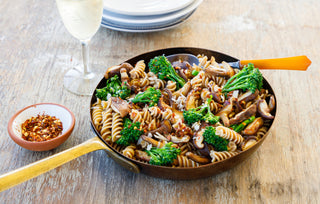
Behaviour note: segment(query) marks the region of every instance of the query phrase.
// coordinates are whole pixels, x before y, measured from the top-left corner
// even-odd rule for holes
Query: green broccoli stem
[[[239,72],[238,74],[234,75],[230,78],[229,79],[225,84],[223,88],[226,88],[231,86],[232,85],[229,85],[233,83],[235,78],[239,76],[241,75],[239,74],[243,75]]]
[[[154,73],[158,75],[159,78],[163,80],[171,80],[176,82],[177,83],[177,87],[180,88],[184,86],[185,82],[183,78],[178,75],[176,71],[168,60],[163,54],[162,56],[158,56],[151,59],[148,65],[150,70]]]
[[[175,74],[173,75],[168,75],[168,78],[173,81],[176,81],[179,85],[180,88],[184,86],[185,82],[179,75],[176,75],[178,74],[174,71]]]
[[[246,75],[239,77],[241,78],[238,78],[229,83],[227,83],[224,85],[224,88],[228,88],[233,86],[238,83],[243,83],[246,81],[244,80],[252,76],[252,74],[248,74],[250,75]],[[231,77],[230,80],[231,81]],[[229,82],[229,80],[227,81]]]
[[[243,90],[247,88],[248,87],[247,83],[243,82],[241,82],[241,84],[236,85],[238,86],[233,86],[229,88],[225,88],[224,86],[224,92],[229,92],[235,90]]]
[[[257,68],[254,68],[253,64],[249,63],[248,65],[244,67],[241,71],[230,78],[222,88],[222,92],[229,92],[237,89],[241,89],[244,91],[248,89],[253,92],[258,88],[259,90],[262,86],[262,82],[263,78],[260,72]]]
[[[240,132],[245,129],[245,127],[251,123],[255,120],[255,116],[251,116],[249,119],[245,120],[238,125],[233,128],[235,132],[241,133]]]

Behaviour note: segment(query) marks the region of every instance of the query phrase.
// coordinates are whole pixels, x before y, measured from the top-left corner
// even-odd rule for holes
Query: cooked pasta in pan
[[[107,82],[103,88],[97,89],[95,93],[96,99],[91,111],[93,124],[104,140],[114,148],[128,158],[155,165],[174,167],[194,167],[216,162],[230,158],[252,147],[266,134],[274,118],[273,113],[275,106],[275,99],[263,85],[263,78],[258,68],[251,64],[246,65],[242,70],[234,69],[224,62],[220,64],[216,62],[215,58],[202,55],[198,55],[200,63],[191,65],[186,62],[182,62],[172,65],[165,56],[158,56],[152,59],[147,63],[142,59],[135,64],[124,63],[107,69],[105,76]]]

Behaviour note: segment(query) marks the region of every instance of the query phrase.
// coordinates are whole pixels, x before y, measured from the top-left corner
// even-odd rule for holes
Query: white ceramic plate
[[[104,9],[103,16],[102,20],[113,24],[118,26],[122,26],[122,27],[135,25],[136,26],[163,26],[167,24],[169,24],[186,15],[194,10],[201,4],[203,0],[195,0],[194,2],[185,8],[175,12],[164,15],[148,16],[131,16],[118,14],[105,10]]]
[[[165,22],[161,24],[152,25],[154,24],[146,25],[137,25],[133,24],[129,25],[122,25],[114,24],[114,23],[104,19],[102,19],[102,24],[108,25],[113,27],[117,27],[134,30],[143,30],[156,29],[160,27],[167,27],[185,20],[191,16],[196,9],[185,15],[171,21]]]
[[[181,9],[187,6],[193,2],[195,0],[104,0],[104,8],[109,11],[120,14],[136,16],[141,16],[158,15],[176,11]]]
[[[118,31],[126,32],[139,33],[154,32],[161,31],[169,29],[176,27],[186,21],[192,14],[195,10],[188,15],[184,18],[172,24],[167,25],[163,26],[153,27],[140,27],[130,28],[118,26],[107,22],[102,21],[101,26],[106,28]]]

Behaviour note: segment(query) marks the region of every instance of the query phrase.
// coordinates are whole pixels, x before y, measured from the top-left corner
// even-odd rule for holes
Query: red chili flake
[[[21,126],[22,132],[22,138],[28,141],[34,141],[36,142],[49,140],[54,138],[62,134],[63,127],[62,123],[59,119],[54,116],[47,115],[43,114],[42,115],[38,114],[37,117],[30,117],[32,118],[26,120]]]

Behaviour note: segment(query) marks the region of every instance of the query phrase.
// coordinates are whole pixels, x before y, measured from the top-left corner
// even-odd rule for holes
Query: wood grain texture
[[[153,33],[124,33],[101,28],[92,40],[90,53],[92,62],[106,67],[117,64],[138,54],[161,48],[184,46],[201,47],[223,52],[241,59],[258,59],[306,55],[311,59],[312,63],[307,72],[262,70],[264,75],[274,88],[278,102],[278,114],[271,134],[256,153],[248,160],[231,170],[210,178],[188,181],[176,181],[159,179],[129,172],[115,163],[103,150],[87,154],[47,173],[0,193],[0,203],[320,203],[320,163],[318,162],[320,154],[319,142],[320,132],[320,93],[319,89],[320,73],[319,51],[320,47],[320,0],[270,0],[266,1],[248,0],[205,0],[191,17],[179,27],[165,31]],[[14,0],[1,2],[0,7],[0,129],[0,175],[77,145],[94,136],[89,125],[89,97],[76,96],[63,89],[62,82],[64,73],[70,66],[81,62],[81,46],[66,30],[59,16],[54,0],[48,1]],[[76,115],[76,124],[74,132],[64,144],[54,150],[46,152],[34,152],[20,148],[10,139],[6,128],[9,118],[18,110],[28,105],[41,102],[52,102],[64,105]]]

